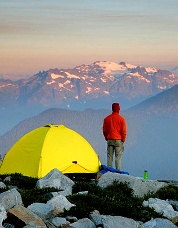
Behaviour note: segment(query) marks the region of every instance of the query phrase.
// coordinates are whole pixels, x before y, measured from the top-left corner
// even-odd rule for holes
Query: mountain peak
[[[47,107],[64,107],[66,108],[71,107],[72,109],[78,107],[86,108],[97,107],[104,108],[108,107],[108,103],[118,100],[124,108],[126,108],[144,100],[159,93],[166,89],[170,88],[178,83],[178,78],[171,72],[150,67],[137,66],[124,62],[120,62],[118,63],[110,61],[97,61],[91,64],[78,66],[72,69],[50,69],[47,71],[42,71],[28,79],[23,79],[12,84],[7,83],[7,81],[0,80],[0,101],[6,102],[8,96],[10,100],[17,104],[36,105]],[[15,98],[13,94],[16,94]]]

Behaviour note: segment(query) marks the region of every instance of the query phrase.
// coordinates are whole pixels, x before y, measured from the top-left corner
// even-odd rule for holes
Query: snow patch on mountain
[[[106,76],[108,75],[117,76],[117,75],[126,73],[128,70],[129,69],[136,68],[136,66],[134,65],[122,62],[118,64],[119,63],[114,62],[100,61],[93,63],[104,69],[104,75]]]
[[[153,73],[159,71],[155,68],[149,67],[147,67],[145,68],[147,73]]]
[[[8,86],[12,86],[12,84],[3,84],[5,85],[0,85],[0,88],[3,88]]]
[[[71,83],[70,80],[66,80],[64,83],[64,85],[70,84]]]
[[[141,75],[137,72],[133,73],[129,73],[129,77],[131,78],[132,76],[135,77],[141,77]]]
[[[50,85],[56,82],[53,80],[52,81],[45,83],[48,85]]]
[[[64,78],[64,76],[62,75],[57,74],[53,73],[51,73],[51,78],[54,79],[60,78]]]
[[[130,73],[127,75],[128,76],[126,77],[131,79],[132,77],[136,77],[139,79],[137,80],[148,82],[146,83],[151,83],[151,81],[146,78],[138,73],[139,72],[134,72],[136,73]]]
[[[80,79],[80,77],[76,75],[72,74],[68,73],[70,72],[65,72],[67,76],[67,78],[73,78]]]
[[[86,93],[88,94],[92,92],[92,88],[91,87],[87,87]]]
[[[64,88],[64,84],[62,83],[58,83],[58,85],[60,88]]]
[[[122,65],[118,64],[114,62],[107,62],[103,61],[105,62],[96,62],[95,65],[97,65],[105,69],[105,74],[110,74],[112,70],[113,71],[120,70],[124,70],[127,68]]]
[[[174,74],[169,74],[169,78],[174,80],[174,79],[178,77]]]
[[[160,90],[164,90],[168,87],[166,86],[157,86],[157,88],[159,88]]]

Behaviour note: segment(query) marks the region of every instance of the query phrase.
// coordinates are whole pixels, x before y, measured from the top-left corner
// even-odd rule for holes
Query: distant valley
[[[121,111],[121,114],[126,118],[128,126],[128,137],[125,146],[125,150],[123,158],[123,169],[133,175],[141,177],[145,169],[149,171],[150,178],[155,179],[174,179],[178,180],[177,171],[178,171],[177,160],[177,154],[178,142],[177,138],[178,132],[178,85],[175,86],[129,109]],[[103,118],[111,112],[110,109],[87,109],[83,111],[51,108],[46,110],[38,115],[26,119],[22,121],[6,134],[0,137],[1,154],[3,154],[23,135],[31,130],[49,123],[56,124],[62,124],[78,132],[88,140],[99,155],[103,165],[106,161],[106,143],[102,134],[102,124]]]

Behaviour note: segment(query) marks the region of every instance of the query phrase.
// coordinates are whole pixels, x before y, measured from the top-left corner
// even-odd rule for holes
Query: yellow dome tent
[[[4,158],[0,168],[0,174],[20,173],[25,176],[41,178],[51,171],[52,169],[56,168],[64,174],[71,173],[97,173],[99,170],[101,164],[97,154],[89,143],[81,135],[74,131],[68,128],[63,125],[52,125],[51,124],[35,129],[25,135],[17,141],[7,153]]]

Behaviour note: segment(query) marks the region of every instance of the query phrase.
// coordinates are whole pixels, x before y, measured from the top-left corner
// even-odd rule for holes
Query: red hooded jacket
[[[111,139],[120,140],[124,142],[125,142],[127,133],[126,121],[125,121],[124,117],[123,117],[117,112],[112,112],[112,114],[111,114],[104,119],[103,124],[103,134],[106,140]]]

